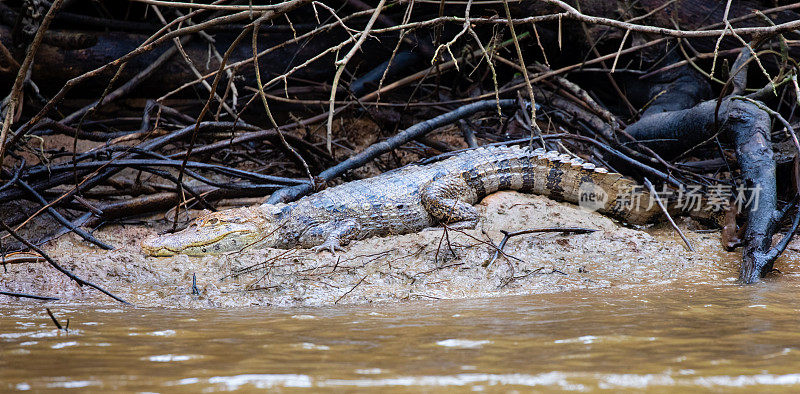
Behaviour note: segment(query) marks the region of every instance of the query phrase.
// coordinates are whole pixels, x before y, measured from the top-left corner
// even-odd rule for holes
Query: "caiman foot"
[[[311,246],[312,251],[319,252],[325,250],[329,250],[335,257],[337,249],[344,250],[342,243],[346,244],[353,240],[360,229],[359,223],[355,220],[343,220],[341,221],[335,221],[313,226],[300,237],[299,244],[308,246],[318,244],[320,245]]]
[[[322,244],[311,248],[315,253],[319,253],[326,250],[329,250],[333,256],[337,256],[336,250],[345,251],[344,247],[340,243],[338,239],[329,239]]]

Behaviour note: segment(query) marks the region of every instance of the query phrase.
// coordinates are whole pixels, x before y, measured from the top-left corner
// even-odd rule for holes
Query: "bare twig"
[[[566,234],[582,234],[591,233],[597,231],[596,229],[577,228],[573,228],[545,228],[522,230],[514,232],[510,232],[503,230],[500,231],[505,235],[498,245],[493,256],[489,261],[484,263],[482,267],[487,267],[493,263],[503,252],[503,249],[510,238],[522,235],[535,233],[558,232]]]
[[[2,163],[5,155],[9,130],[17,109],[25,80],[28,78],[28,73],[33,62],[36,53],[50,24],[61,5],[64,0],[54,0],[51,5],[47,13],[44,17],[31,43],[26,52],[26,56],[20,66],[9,96],[5,99],[6,105],[2,128],[0,131],[0,163]]]
[[[334,110],[334,104],[339,80],[345,68],[353,56],[360,48],[369,35],[372,28],[383,8],[385,4],[386,0],[380,0],[363,31],[358,34],[358,39],[344,57],[336,62],[337,69],[332,82],[330,101],[326,128],[327,134],[326,147],[329,154],[332,154],[332,126]]]
[[[646,178],[644,178],[645,185],[649,188],[651,195],[655,200],[658,205],[673,228],[679,235],[684,242],[688,250],[694,252],[694,250],[689,241],[686,237],[682,231],[677,225],[669,213],[666,207],[662,201],[658,193],[652,183]]]
[[[252,46],[254,67],[256,76],[256,80],[258,87],[258,93],[261,98],[265,111],[281,142],[286,149],[293,154],[298,161],[302,164],[309,181],[313,183],[314,181],[308,165],[305,160],[287,141],[274,118],[268,104],[261,80],[261,74],[258,62],[257,49],[257,43],[258,31],[261,23],[259,18],[254,24],[252,39]]]
[[[27,298],[46,301],[55,301],[59,300],[58,298],[28,294],[26,293],[10,292],[4,291],[0,291],[0,295],[21,298]]]
[[[511,33],[513,42],[517,53],[517,55],[525,82],[525,87],[529,97],[531,114],[530,116],[531,140],[532,141],[534,137],[533,133],[541,134],[541,131],[536,121],[536,107],[534,94],[527,68],[524,63],[524,59],[516,32],[513,23],[511,23],[511,15],[508,4],[508,0],[503,0],[503,5],[508,22],[507,25]]]
[[[111,293],[99,286],[78,277],[70,271],[61,266],[40,248],[34,245],[21,236],[4,222],[5,221],[0,220],[0,227],[26,246],[34,251],[44,258],[49,264],[74,281],[80,286],[84,286],[85,285],[91,287],[124,304],[128,305],[129,303]]]
[[[434,129],[479,112],[494,108],[498,103],[494,100],[488,100],[465,105],[460,108],[424,122],[419,123],[384,141],[372,145],[360,153],[320,173],[318,177],[327,182],[349,170],[361,165],[384,153],[396,148]],[[283,189],[273,193],[267,203],[287,202],[313,190],[313,185],[307,184]],[[500,100],[500,107],[511,108],[516,106],[516,99]]]
[[[335,300],[334,304],[336,304],[353,291],[365,280],[368,275],[365,275],[354,285],[347,291],[338,298]]]

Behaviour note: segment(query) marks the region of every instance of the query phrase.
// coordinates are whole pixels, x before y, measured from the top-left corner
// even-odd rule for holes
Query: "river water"
[[[797,301],[800,278],[787,275],[758,285],[743,287],[730,282],[722,285],[672,285],[609,290],[578,291],[533,296],[459,301],[413,302],[319,308],[173,309],[148,309],[90,305],[84,306],[52,304],[51,309],[63,324],[69,319],[69,332],[56,330],[43,305],[32,303],[0,306],[0,390],[62,391],[66,389],[103,391],[182,392],[307,388],[350,391],[365,388],[398,391],[441,390],[592,390],[596,389],[668,391],[693,389],[735,391],[796,391],[800,386],[800,310]]]

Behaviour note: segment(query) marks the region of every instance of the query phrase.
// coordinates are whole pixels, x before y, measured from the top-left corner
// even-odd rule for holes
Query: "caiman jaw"
[[[240,250],[261,241],[262,229],[256,223],[248,222],[231,222],[201,218],[196,223],[181,231],[173,234],[166,234],[152,237],[143,241],[141,245],[144,252],[152,256],[170,256],[178,254],[196,255],[215,254]]]

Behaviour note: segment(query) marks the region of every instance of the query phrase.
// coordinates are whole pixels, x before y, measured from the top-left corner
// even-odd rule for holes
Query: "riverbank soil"
[[[661,224],[646,228],[631,228],[598,214],[542,197],[511,192],[500,192],[488,197],[477,206],[482,218],[476,229],[463,231],[435,228],[412,234],[379,237],[353,242],[335,256],[328,252],[315,253],[309,250],[249,249],[224,255],[195,257],[148,257],[140,250],[139,241],[168,227],[163,220],[160,228],[148,228],[138,225],[114,225],[95,231],[95,236],[118,247],[112,251],[100,251],[69,234],[45,245],[45,250],[66,268],[83,278],[99,285],[137,306],[178,307],[228,307],[258,305],[290,306],[348,304],[425,299],[460,299],[559,292],[587,288],[621,288],[635,286],[660,286],[676,282],[709,283],[729,282],[736,279],[740,252],[726,252],[720,247],[718,231],[708,231],[690,219],[678,219],[679,224],[696,250],[690,253],[670,226]],[[58,297],[64,302],[77,303],[114,302],[94,289],[82,288],[45,263],[7,264],[5,274],[0,277],[0,286],[7,290]],[[514,231],[549,227],[579,227],[598,230],[588,234],[541,233],[521,235],[510,239],[499,257],[491,261],[503,236],[501,230]],[[800,272],[800,247],[791,246],[777,266],[789,272]],[[0,303],[13,301],[0,295]]]

